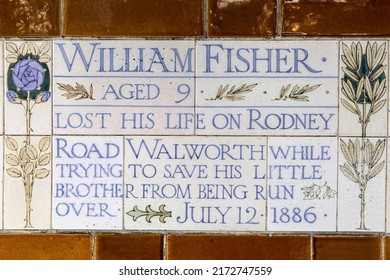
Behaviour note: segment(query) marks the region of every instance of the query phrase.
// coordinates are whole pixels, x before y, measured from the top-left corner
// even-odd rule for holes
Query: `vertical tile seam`
[[[126,158],[125,147],[125,135],[123,135],[122,138],[122,146],[123,144],[122,151],[122,230],[125,231],[125,190],[125,186],[126,170],[125,166],[126,166],[125,162]]]
[[[168,241],[168,234],[164,234],[163,236],[162,253],[162,259],[165,260],[169,260],[167,245]]]
[[[194,119],[195,119],[194,123],[193,132],[193,136],[196,136],[197,134],[197,91],[197,49],[198,51],[197,44],[197,39],[195,39],[193,40],[194,52],[194,69],[193,82],[194,90],[193,103],[193,107]],[[204,1],[207,2],[207,0]]]
[[[96,260],[96,254],[95,250],[96,246],[96,234],[95,232],[91,232],[90,237],[90,248],[91,256],[91,260]]]
[[[53,138],[54,132],[53,118],[54,98],[54,84],[53,80],[54,74],[54,40],[51,40],[51,70],[50,85],[52,94],[52,98],[50,99],[51,109],[50,108],[51,116],[50,120],[51,126],[50,144],[51,150],[51,156],[50,161],[51,165],[50,180],[51,178],[50,185],[50,212],[49,216],[50,222],[50,230],[53,230],[53,185],[54,177],[53,173],[54,169],[53,157],[54,153],[54,136]]]
[[[276,38],[278,38],[282,37],[281,29],[282,17],[282,0],[276,0],[276,16],[275,22],[276,34]]]
[[[389,187],[387,183],[388,177],[388,171],[389,163],[388,165],[389,156],[389,152],[388,154],[389,148],[389,127],[390,129],[389,118],[390,105],[389,98],[389,86],[387,86],[387,107],[388,105],[387,114],[387,128],[386,133],[387,137],[386,138],[387,142],[386,153],[386,157],[385,172],[386,170],[385,177],[385,187],[386,185],[385,192],[385,228],[384,232],[385,234],[388,232],[389,224],[388,226],[389,221],[388,212],[389,208],[388,203]],[[389,61],[389,57],[390,47],[389,40],[386,40],[388,53],[387,54],[387,61]],[[387,66],[387,83],[389,83],[389,78],[390,70],[388,64]],[[383,238],[383,243],[385,242]]]
[[[337,151],[336,155],[337,169],[336,173],[337,183],[337,190],[336,211],[336,225],[335,232],[339,232],[339,217],[338,219],[339,211],[339,178],[340,174],[339,169],[339,165],[340,161],[339,157],[340,137],[340,107],[339,105],[340,101],[340,97],[339,93],[340,89],[340,66],[341,68],[340,61],[340,44],[341,40],[338,40],[337,43],[337,116],[338,116],[337,120],[337,124],[336,145],[337,143],[336,151]]]
[[[203,29],[203,33],[202,37],[205,38],[209,37],[208,36],[208,0],[203,0]]]
[[[381,238],[380,248],[380,260],[385,260],[385,236],[383,235],[379,237]]]
[[[65,7],[64,1],[66,0],[60,0],[60,6],[59,11],[60,9],[59,13],[60,11],[59,18],[59,26],[60,24],[59,29],[59,37],[63,37],[64,35],[64,9],[65,11],[64,5]]]
[[[310,260],[314,260],[314,235],[312,234],[308,237],[310,237]]]
[[[1,221],[2,221],[1,225],[1,229],[4,230],[4,192],[5,186],[4,182],[5,172],[5,143],[5,101],[4,99],[2,106],[2,113],[3,115],[2,124],[3,132],[2,130],[3,143],[2,147],[3,151],[3,157],[2,155],[3,164],[2,171],[1,169],[2,175],[2,186],[1,193],[2,191],[2,196],[1,207],[2,205],[1,212]],[[2,81],[3,83],[3,87],[2,89],[5,93],[5,63],[4,65],[5,57],[5,40],[2,40],[1,43],[3,47],[2,49],[2,53],[0,57],[2,60],[3,66],[2,64],[3,69],[0,69],[0,71],[3,71],[3,77]]]
[[[265,166],[266,167],[265,174],[266,172],[265,188],[266,192],[265,193],[266,197],[265,204],[265,232],[268,232],[269,224],[268,210],[269,204],[268,191],[269,193],[269,187],[268,183],[269,179],[269,164],[268,166],[269,160],[269,136],[266,136],[266,161]]]

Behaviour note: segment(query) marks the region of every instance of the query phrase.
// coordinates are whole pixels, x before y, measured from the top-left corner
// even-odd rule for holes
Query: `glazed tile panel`
[[[107,231],[274,232],[384,232],[390,228],[385,216],[389,211],[386,186],[388,149],[388,40],[354,40],[347,41],[325,40],[314,41],[182,40],[73,40],[5,41],[0,44],[0,83],[4,90],[0,118],[2,157],[0,165],[2,184],[0,193],[2,229],[48,230],[65,231]]]

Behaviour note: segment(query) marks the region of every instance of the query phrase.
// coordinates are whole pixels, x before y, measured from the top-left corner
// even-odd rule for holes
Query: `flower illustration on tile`
[[[5,59],[9,64],[7,75],[7,88],[6,95],[8,102],[23,107],[25,119],[25,139],[21,148],[15,139],[11,137],[6,137],[6,145],[10,153],[6,155],[6,161],[9,166],[6,170],[8,175],[13,178],[20,178],[23,184],[26,204],[25,224],[25,228],[33,228],[31,217],[32,212],[31,203],[33,196],[33,189],[37,180],[45,178],[49,176],[50,172],[45,166],[49,164],[52,155],[48,152],[50,145],[50,137],[43,137],[40,141],[38,147],[34,147],[31,142],[32,122],[33,109],[39,104],[47,102],[51,98],[50,85],[50,72],[47,64],[51,59],[49,53],[51,48],[49,42],[44,42],[39,46],[34,42],[24,42],[18,47],[14,42],[7,42],[6,47],[8,54]]]
[[[337,192],[330,187],[326,181],[323,185],[318,185],[313,183],[311,186],[302,187],[301,190],[304,196],[303,200],[312,200],[319,199],[317,200],[331,199],[336,197]]]
[[[361,139],[349,140],[348,143],[342,140],[340,142],[340,147],[343,155],[346,161],[343,165],[340,165],[340,169],[345,176],[359,187],[360,211],[360,226],[356,229],[363,230],[369,230],[366,226],[366,209],[368,201],[366,199],[366,191],[369,181],[376,177],[384,168],[385,161],[380,161],[385,150],[385,140],[379,140],[374,144],[367,138],[367,129],[372,117],[384,108],[387,100],[385,97],[387,91],[385,70],[386,46],[385,42],[379,45],[376,41],[372,44],[368,42],[364,51],[360,42],[357,43],[352,43],[350,47],[344,43],[342,45],[342,53],[341,58],[345,65],[342,69],[344,76],[341,80],[341,91],[343,95],[341,102],[345,109],[357,116],[357,121],[361,129]]]

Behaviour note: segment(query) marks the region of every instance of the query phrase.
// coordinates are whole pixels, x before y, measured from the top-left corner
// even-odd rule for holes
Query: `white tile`
[[[51,177],[51,136],[33,136],[29,137],[19,136],[5,136],[4,142],[4,156],[5,160],[4,165],[4,229],[50,229]]]
[[[4,111],[4,105],[3,107],[4,97],[2,93],[0,96],[0,104],[2,104],[0,107],[0,134],[4,133],[3,132],[4,124],[3,125]],[[0,59],[0,88],[3,89],[4,87],[4,72],[3,59]],[[4,42],[0,41],[0,53],[2,56],[3,52],[3,43]]]
[[[338,94],[337,90],[338,80],[338,43],[334,41],[222,41],[197,41],[197,65],[196,96],[197,134],[208,135],[335,135],[337,131],[338,103]]]
[[[85,230],[100,229],[111,229],[120,230],[123,228],[122,223],[122,209],[123,205],[122,200],[123,166],[123,137],[109,137],[101,136],[97,137],[79,136],[58,136],[53,138],[53,181],[52,214],[53,229],[81,229]]]
[[[339,173],[338,220],[338,231],[381,232],[385,230],[386,168],[386,147],[385,139],[377,138],[366,138],[364,141],[360,138],[340,138],[339,147]],[[364,186],[365,192],[360,191]],[[367,184],[364,183],[368,178]],[[363,149],[366,152],[362,153]]]
[[[268,213],[268,231],[281,231],[285,232],[294,231],[336,231],[337,176],[337,138],[322,137],[318,138],[297,137],[279,138],[270,137],[268,140],[268,201],[267,205]]]
[[[118,134],[122,135],[143,134],[157,134],[186,135],[194,133],[194,81],[195,57],[194,42],[189,40],[169,41],[143,40],[109,41],[68,41],[54,41],[54,61],[56,68],[54,79],[54,103],[53,126],[55,134]]]
[[[386,164],[387,179],[386,190],[387,195],[386,196],[386,207],[385,205],[386,211],[386,232],[389,233],[390,231],[390,191],[390,173],[389,175],[390,170],[389,166]],[[388,144],[387,146],[387,159],[389,159],[390,155],[390,149]],[[389,138],[387,138],[387,143],[389,140]]]
[[[0,172],[0,203],[0,229],[4,228],[3,227],[3,195],[4,187],[3,172]],[[1,157],[0,164],[0,170],[3,170],[4,149],[3,142],[4,138],[2,135],[0,138],[0,152],[1,150],[0,157]]]
[[[5,106],[5,133],[12,135],[24,135],[28,134],[35,135],[44,135],[51,134],[51,99],[52,92],[51,85],[52,59],[51,41],[6,41],[4,44],[4,55],[5,59],[4,64],[4,69],[5,77],[12,77],[4,81],[4,90],[6,97],[4,102]]]
[[[348,41],[340,42],[340,125],[340,136],[353,136],[382,137],[387,136],[388,80],[388,49],[386,41],[360,41],[356,42]],[[363,97],[363,93],[367,91],[365,99]],[[370,61],[369,57],[374,57]]]
[[[125,137],[125,188],[124,192],[125,202],[125,230],[180,230],[203,231],[265,231],[266,206],[265,197],[266,145],[265,138],[253,137],[155,137],[151,136],[145,137]]]

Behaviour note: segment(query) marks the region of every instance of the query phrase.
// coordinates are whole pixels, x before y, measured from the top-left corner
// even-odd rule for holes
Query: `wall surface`
[[[0,101],[4,103],[5,129],[2,133],[4,152],[4,188],[0,196],[4,201],[0,208],[3,212],[0,234],[0,259],[112,259],[116,260],[205,259],[262,259],[281,260],[360,259],[371,260],[390,259],[390,238],[385,232],[385,212],[389,207],[385,199],[388,169],[384,138],[388,139],[387,112],[379,119],[370,123],[366,133],[353,131],[350,124],[358,119],[348,115],[363,107],[373,114],[384,106],[388,95],[385,83],[387,72],[386,64],[378,54],[384,46],[383,58],[387,58],[390,30],[390,2],[385,0],[130,0],[0,0],[0,22],[1,52],[6,54],[0,63],[0,69],[14,69],[26,54],[35,56],[44,67],[38,89],[26,90],[39,108],[45,108],[51,95],[47,73],[59,63],[44,42],[63,40],[128,39],[149,40],[170,40],[169,45],[176,45],[174,39],[186,40],[195,44],[195,40],[228,40],[245,39],[241,44],[245,44],[246,39],[272,41],[288,40],[282,47],[287,48],[295,41],[311,40],[311,50],[333,47],[343,53],[333,73],[336,88],[340,80],[347,100],[336,109],[345,120],[337,129],[345,139],[340,139],[339,159],[347,162],[344,166],[338,162],[327,171],[335,169],[340,182],[352,181],[365,188],[369,179],[380,178],[377,195],[383,200],[367,197],[367,203],[382,212],[379,221],[367,214],[367,223],[374,220],[369,231],[362,220],[364,215],[350,216],[348,210],[349,204],[337,203],[339,208],[346,208],[337,231],[335,223],[328,228],[317,230],[281,227],[266,231],[232,231],[216,228],[206,231],[194,229],[151,229],[139,227],[135,230],[97,230],[73,226],[67,227],[72,221],[60,221],[54,226],[49,225],[52,217],[50,192],[39,192],[38,188],[33,198],[40,197],[39,209],[46,213],[36,220],[37,228],[30,225],[31,211],[25,210],[28,198],[28,186],[34,185],[35,179],[43,185],[50,185],[49,167],[50,155],[45,156],[50,144],[43,135],[52,135],[52,128],[43,121],[26,134],[25,122],[33,104],[28,104],[29,96],[19,97],[20,86],[17,82],[7,83],[6,70],[2,75],[5,89]],[[370,74],[359,73],[366,78],[353,80],[355,75],[347,72],[353,68],[355,61],[372,68]],[[358,180],[349,168],[362,171],[356,162],[360,157],[372,173],[366,173],[366,181]],[[17,195],[15,190],[8,187],[21,183],[22,176],[26,200]],[[85,102],[93,100],[92,87],[83,89]],[[364,192],[355,194],[359,208],[366,204]],[[368,92],[356,97],[350,95],[348,89],[360,88]],[[14,104],[24,104],[20,119],[12,117],[16,110]],[[61,91],[66,91],[69,99],[74,89],[63,84]],[[34,116],[44,117],[47,111],[35,109]],[[11,218],[19,214],[23,217],[21,226]],[[332,141],[321,136],[317,140],[330,146]],[[339,76],[338,64],[347,69],[344,76]],[[267,145],[285,142],[274,138],[268,141]],[[117,135],[105,137],[119,142],[124,141]],[[57,85],[61,82],[61,74],[53,78]],[[37,44],[23,45],[23,41],[36,41]],[[22,172],[12,168],[22,163]],[[385,97],[381,96],[381,90],[386,93]],[[18,151],[24,144],[25,150]],[[24,53],[24,46],[30,49]],[[326,95],[322,102],[328,102]],[[113,221],[110,228],[116,228]],[[360,150],[366,153],[361,157]],[[359,123],[365,123],[361,117]],[[57,134],[64,134],[58,129]]]

